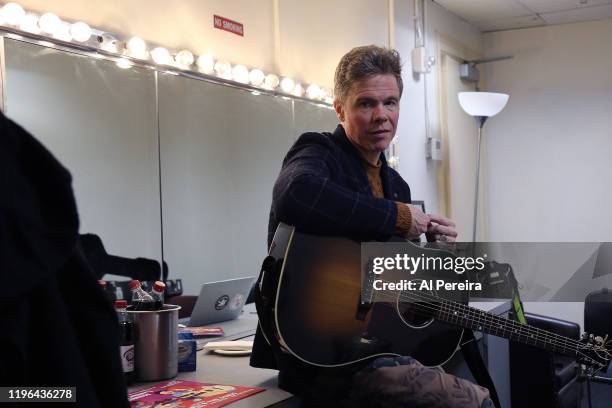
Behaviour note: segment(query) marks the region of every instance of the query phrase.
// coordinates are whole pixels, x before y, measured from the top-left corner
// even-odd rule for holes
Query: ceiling
[[[612,18],[612,0],[432,0],[436,3],[485,32],[568,23]]]

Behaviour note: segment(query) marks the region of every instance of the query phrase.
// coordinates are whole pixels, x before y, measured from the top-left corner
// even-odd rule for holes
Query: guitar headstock
[[[612,340],[609,340],[607,334],[605,337],[595,336],[593,334],[583,333],[581,337],[577,351],[578,353],[578,362],[586,366],[586,375],[595,375],[598,371],[606,371],[612,357]]]

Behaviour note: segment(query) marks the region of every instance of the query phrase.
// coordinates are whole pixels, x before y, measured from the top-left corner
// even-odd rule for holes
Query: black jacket
[[[69,406],[94,408],[99,407],[129,407],[119,354],[119,339],[117,318],[112,306],[101,290],[77,246],[78,217],[69,174],[46,149],[24,130],[0,114],[0,283],[0,386],[76,386],[77,402]]]
[[[340,124],[333,133],[306,133],[302,134],[286,155],[278,178],[274,186],[269,222],[268,241],[269,246],[279,222],[291,225],[304,232],[315,234],[345,236],[359,241],[388,240],[393,234],[397,216],[395,201],[411,203],[410,188],[397,172],[389,167],[382,154],[381,176],[385,198],[374,198],[361,155],[347,137],[343,128]],[[307,365],[284,353],[274,353],[258,327],[250,364],[255,367],[280,369],[279,385],[293,393],[301,394],[304,383],[320,376],[321,370]],[[299,375],[293,376],[293,371]]]
[[[363,161],[358,151],[348,139],[342,126],[338,125],[334,133],[306,133],[300,136],[285,157],[280,174],[274,186],[272,203],[269,220],[268,246],[279,222],[284,222],[308,233],[344,236],[364,241],[371,240],[386,240],[394,233],[397,211],[394,201],[409,203],[411,199],[410,188],[397,172],[388,166],[383,154],[381,173],[385,199],[374,197],[368,180]]]

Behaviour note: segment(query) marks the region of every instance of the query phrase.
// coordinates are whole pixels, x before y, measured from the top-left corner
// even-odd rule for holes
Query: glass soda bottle
[[[140,280],[132,280],[128,286],[132,293],[132,310],[138,311],[149,310],[155,310],[155,304],[154,300],[151,295],[144,291],[141,287]]]
[[[115,293],[112,287],[110,288],[105,280],[100,279],[98,282],[99,285],[104,292],[106,297],[108,298],[111,305],[115,302],[116,298]]]
[[[129,318],[126,312],[127,304],[127,300],[118,300],[114,302],[119,321],[120,329],[120,353],[123,371],[128,385],[134,381],[134,363],[135,353],[134,351],[135,335],[134,323]]]
[[[162,282],[160,281],[156,281],[153,286],[151,293],[151,295],[155,303],[155,309],[158,310],[162,309],[164,302],[164,293],[166,285]]]

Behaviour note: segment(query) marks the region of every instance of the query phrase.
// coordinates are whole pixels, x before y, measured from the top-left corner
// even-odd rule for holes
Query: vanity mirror
[[[197,294],[203,282],[256,275],[266,251],[267,224],[272,188],[284,155],[297,136],[305,131],[333,131],[338,121],[331,107],[301,99],[255,91],[247,86],[241,87],[153,69],[145,65],[121,68],[115,62],[86,52],[4,37],[6,114],[35,135],[71,172],[80,215],[81,233],[94,233],[100,236],[108,253],[130,258],[142,257],[167,262],[170,278],[183,280],[185,294]]]

